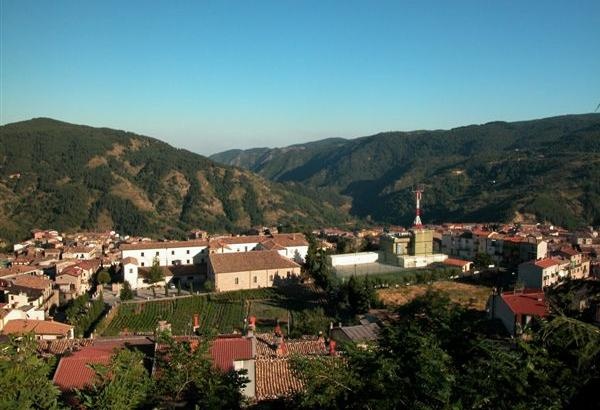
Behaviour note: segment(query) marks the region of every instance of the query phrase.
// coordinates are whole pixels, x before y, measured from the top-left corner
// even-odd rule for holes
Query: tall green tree
[[[164,273],[160,265],[159,260],[155,258],[153,261],[152,267],[150,269],[148,275],[148,279],[150,283],[156,283],[160,281],[164,280]]]
[[[31,335],[19,339],[11,338],[5,343],[0,344],[0,408],[8,410],[45,409],[56,409],[60,407],[59,396],[59,391],[53,384],[50,379],[52,363],[38,356],[37,351],[37,343]]]
[[[133,299],[134,295],[134,293],[128,281],[124,281],[123,285],[120,292],[120,300],[123,301],[129,300]]]

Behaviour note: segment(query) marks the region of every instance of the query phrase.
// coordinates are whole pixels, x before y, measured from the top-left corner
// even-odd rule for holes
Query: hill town
[[[33,231],[30,239],[14,244],[12,252],[3,254],[0,272],[0,332],[7,341],[30,337],[40,357],[56,357],[57,367],[48,375],[68,403],[81,402],[81,392],[97,383],[96,365],[106,365],[123,351],[143,352],[150,362],[148,377],[161,381],[165,356],[179,344],[205,343],[208,361],[222,374],[240,370],[246,379],[232,387],[246,404],[285,403],[308,389],[310,384],[298,366],[297,360],[332,357],[343,360],[346,345],[368,350],[376,348],[382,331],[398,320],[401,309],[421,299],[420,293],[441,290],[451,297],[449,302],[482,315],[479,320],[490,322],[501,340],[527,340],[540,323],[566,311],[589,312],[588,323],[600,324],[600,302],[597,291],[600,274],[600,236],[592,228],[572,231],[546,224],[462,224],[422,225],[419,204],[423,191],[416,190],[417,214],[412,227],[383,226],[352,230],[325,228],[304,232],[279,232],[278,227],[256,227],[244,235],[213,234],[203,230],[190,230],[188,240],[158,240],[111,231],[62,233],[50,229]],[[572,296],[568,304],[560,306],[552,295],[567,288]],[[346,291],[346,307],[331,293],[334,286],[337,293]],[[171,394],[170,399],[185,403],[185,397]]]

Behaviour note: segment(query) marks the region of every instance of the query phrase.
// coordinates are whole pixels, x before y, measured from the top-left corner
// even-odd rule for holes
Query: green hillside
[[[182,149],[178,149],[158,140],[122,131],[69,124],[49,119],[40,118],[0,127],[0,239],[11,241],[25,237],[30,229],[49,227],[61,230],[88,229],[115,229],[123,233],[181,237],[189,228],[200,228],[212,231],[240,231],[251,226],[266,224],[298,224],[317,225],[327,222],[341,223],[347,219],[347,212],[343,212],[341,202],[325,203],[317,189],[290,189],[277,182],[270,182],[248,171],[218,164],[209,159]]]
[[[341,194],[352,197],[352,214],[387,223],[409,224],[415,214],[411,190],[416,183],[425,184],[424,217],[425,222],[471,221],[547,220],[560,225],[600,224],[600,114],[572,115],[520,122],[494,122],[482,125],[474,125],[442,131],[391,132],[350,140],[336,140],[263,150],[258,158],[242,150],[227,158],[217,153],[212,159],[242,166],[272,180],[331,191],[331,195]]]

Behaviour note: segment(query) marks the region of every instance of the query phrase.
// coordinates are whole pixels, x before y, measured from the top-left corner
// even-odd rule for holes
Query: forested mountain
[[[600,224],[600,114],[562,116],[522,122],[495,122],[440,131],[390,132],[349,140],[338,139],[281,148],[228,152],[211,156],[215,160],[244,167],[274,181],[299,184],[304,187],[317,188],[352,197],[352,214],[382,222],[409,224],[414,216],[414,204],[411,191],[415,184],[424,184],[426,190],[423,201],[425,222],[469,221],[547,220],[560,225]]]
[[[122,131],[69,124],[50,119],[41,118],[0,126],[0,239],[12,241],[26,236],[31,228],[53,228],[61,230],[114,228],[123,233],[180,237],[190,228],[236,231],[261,224],[319,224],[345,221],[348,213],[342,210],[342,203],[335,203],[336,197],[329,198],[334,202],[325,203],[317,190],[288,188],[277,182],[271,182],[242,169],[218,164],[207,158],[182,149],[178,149],[158,140]]]

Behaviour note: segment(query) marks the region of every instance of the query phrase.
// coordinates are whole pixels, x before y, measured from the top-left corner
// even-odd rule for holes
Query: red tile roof
[[[447,265],[461,267],[463,267],[468,264],[472,263],[472,262],[460,259],[454,258],[447,258],[443,263]]]
[[[65,391],[84,388],[86,386],[91,384],[94,380],[95,372],[88,366],[91,364],[108,364],[116,349],[122,347],[124,343],[117,341],[94,343],[94,345],[86,347],[76,352],[72,355],[61,358],[53,378],[53,382],[60,390]]]
[[[122,263],[123,265],[130,264],[138,265],[138,262],[136,258],[130,257],[125,257],[127,258],[123,258]]]
[[[570,256],[576,256],[580,254],[580,252],[570,247],[562,247],[559,252]]]
[[[530,315],[544,317],[550,313],[547,305],[546,305],[544,292],[538,289],[526,289],[523,291],[518,293],[512,292],[504,292],[501,296],[504,301],[515,315]]]
[[[54,384],[62,391],[70,391],[74,389],[80,389],[93,382],[95,374],[93,370],[88,366],[91,364],[108,364],[113,355],[119,350],[128,345],[134,346],[147,345],[152,345],[152,342],[146,338],[124,338],[116,340],[95,340],[92,345],[83,347],[69,356],[62,357],[58,365],[55,373],[53,379]]]
[[[542,259],[534,261],[533,264],[543,269],[545,269],[556,265],[560,265],[564,263],[563,261],[558,259],[552,258],[545,258],[547,259]]]
[[[214,340],[209,350],[214,363],[218,368],[224,371],[228,371],[233,369],[233,362],[237,360],[249,360],[253,358],[252,339],[244,337],[221,337]]]
[[[20,335],[28,333],[33,333],[37,335],[49,335],[62,336],[66,337],[73,326],[58,322],[41,320],[25,319],[14,319],[5,324],[2,333],[6,335],[11,334]]]
[[[33,289],[44,290],[52,286],[52,282],[47,278],[43,276],[25,275],[21,275],[16,277],[12,280],[13,285],[20,287],[28,288]]]
[[[288,358],[261,358],[256,361],[256,398],[258,401],[267,400],[271,400],[283,397],[289,396],[302,390],[304,385],[301,380],[296,377],[292,369]]]

